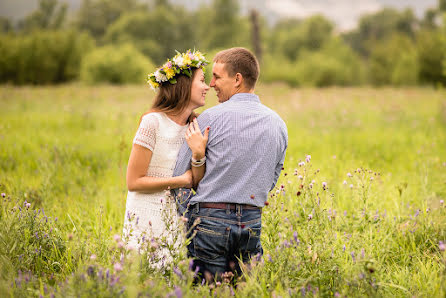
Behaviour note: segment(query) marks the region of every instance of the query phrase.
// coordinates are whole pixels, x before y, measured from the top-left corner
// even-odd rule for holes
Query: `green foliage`
[[[362,63],[353,50],[338,39],[334,39],[328,42],[318,51],[303,51],[296,62],[290,62],[287,58],[273,57],[267,57],[264,67],[261,73],[261,79],[268,82],[277,81],[283,81],[292,86],[311,86],[322,87],[334,85],[353,85],[360,84],[364,75]]]
[[[78,12],[75,21],[76,27],[82,31],[84,30],[90,33],[95,38],[99,40],[103,37],[108,27],[118,19],[123,13],[131,11],[136,11],[147,8],[137,0],[122,0],[118,1],[108,0],[83,0],[82,4]]]
[[[79,74],[79,66],[83,55],[92,48],[94,43],[88,35],[84,34],[80,34],[74,31],[36,31],[31,34],[25,35],[0,35],[0,82],[11,82],[15,84],[45,84],[65,82],[77,78]]]
[[[325,43],[331,39],[332,31],[334,27],[332,23],[322,16],[317,15],[308,18],[302,21],[294,20],[286,20],[278,23],[272,31],[272,37],[270,41],[270,48],[273,53],[283,53],[289,60],[294,61],[302,50],[306,50],[315,51],[323,47]]]
[[[81,80],[88,83],[105,83],[119,84],[132,83],[142,83],[146,81],[146,76],[154,67],[152,62],[138,51],[135,47],[130,44],[122,44],[124,45],[114,46],[110,45],[95,49],[83,59],[81,69]]]
[[[66,262],[62,257],[65,253],[66,247],[60,233],[60,226],[56,219],[49,218],[42,209],[35,209],[34,206],[26,201],[14,204],[14,201],[10,197],[3,198],[0,213],[0,220],[3,224],[0,227],[0,256],[1,254],[0,262],[2,270],[1,274],[10,274],[11,269],[15,275],[17,271],[25,273],[30,271],[33,275],[47,277],[49,282],[52,274],[66,274],[70,272]]]
[[[57,30],[61,29],[66,19],[67,3],[59,4],[58,0],[39,0],[39,6],[37,10],[28,16],[23,20],[19,23],[19,27],[25,31],[40,30]]]
[[[420,68],[419,77],[420,82],[431,84],[441,84],[446,85],[446,76],[443,72],[442,67],[442,62],[446,57],[446,40],[444,36],[444,33],[439,30],[433,31],[424,31],[426,30],[418,32],[417,37],[418,63]]]
[[[403,35],[395,35],[387,40],[377,43],[371,53],[369,63],[369,76],[372,83],[376,85],[388,85],[392,84],[399,85],[415,85],[418,81],[419,66],[418,65],[416,48],[411,39]]]
[[[164,6],[160,6],[149,12],[135,12],[125,14],[108,28],[105,38],[108,42],[115,43],[122,43],[131,42],[144,54],[157,64],[161,64],[168,58],[175,54],[175,50],[184,51],[195,48],[193,29],[194,24],[188,16],[187,18],[187,12],[179,8],[169,9]],[[178,18],[178,15],[183,15],[185,18]]]
[[[359,23],[359,27],[351,32],[344,34],[345,40],[358,52],[364,56],[368,56],[376,43],[388,39],[395,33],[400,33],[412,38],[415,36],[415,29],[417,24],[417,20],[413,13],[409,8],[402,12],[390,8],[386,8],[375,13],[361,17]]]

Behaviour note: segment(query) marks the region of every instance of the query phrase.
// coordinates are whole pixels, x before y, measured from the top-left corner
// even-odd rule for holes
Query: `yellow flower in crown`
[[[188,50],[186,53],[178,53],[172,59],[168,59],[163,65],[154,72],[148,75],[148,82],[152,89],[154,90],[159,87],[162,83],[168,82],[171,84],[176,84],[175,76],[183,74],[192,77],[192,68],[201,68],[204,72],[205,68],[204,67],[209,63],[201,52]]]

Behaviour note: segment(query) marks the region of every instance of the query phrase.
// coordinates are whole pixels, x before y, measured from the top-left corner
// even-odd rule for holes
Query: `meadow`
[[[256,91],[263,103],[277,111],[288,124],[289,144],[284,170],[263,211],[261,238],[265,254],[244,267],[245,275],[232,286],[226,282],[193,286],[194,274],[183,249],[170,266],[161,271],[152,269],[147,258],[157,247],[151,244],[143,254],[125,250],[119,237],[123,226],[126,194],[125,173],[132,140],[142,113],[149,109],[154,93],[146,86],[90,86],[73,84],[48,87],[0,86],[0,191],[1,195],[0,228],[0,295],[15,297],[34,296],[119,297],[151,296],[158,297],[232,296],[243,297],[279,296],[364,297],[444,297],[446,293],[446,128],[446,90],[430,88],[366,88],[293,89],[281,84],[261,84]],[[217,104],[215,93],[210,91],[204,109]]]

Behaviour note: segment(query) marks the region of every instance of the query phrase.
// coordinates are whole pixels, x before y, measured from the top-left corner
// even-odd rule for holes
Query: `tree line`
[[[50,84],[78,80],[90,83],[133,83],[144,82],[146,74],[178,51],[196,48],[212,57],[219,49],[236,46],[251,48],[261,59],[261,80],[266,82],[283,81],[293,86],[367,85],[446,85],[446,0],[438,0],[437,7],[426,11],[423,18],[417,18],[411,9],[400,11],[387,7],[375,13],[362,16],[356,28],[348,32],[338,32],[333,22],[318,14],[304,19],[282,19],[272,26],[254,11],[246,17],[240,14],[237,0],[214,0],[192,12],[167,0],[153,0],[143,3],[138,0],[84,0],[76,12],[68,14],[67,5],[56,0],[39,0],[38,9],[17,22],[0,17],[0,83],[27,84]]]

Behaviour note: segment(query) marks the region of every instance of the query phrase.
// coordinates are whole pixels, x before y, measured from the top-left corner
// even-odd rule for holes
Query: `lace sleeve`
[[[159,125],[158,120],[154,114],[148,114],[143,117],[135,136],[133,143],[147,148],[153,152],[156,142],[156,135]]]

